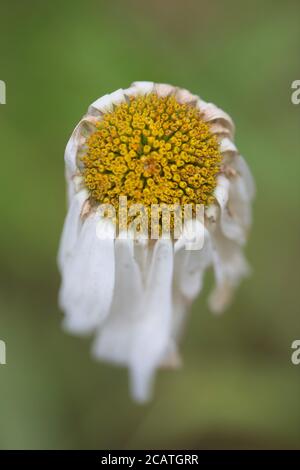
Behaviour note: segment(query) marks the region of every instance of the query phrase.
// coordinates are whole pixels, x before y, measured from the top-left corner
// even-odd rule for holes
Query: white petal
[[[64,156],[66,167],[68,170],[68,175],[67,175],[70,179],[76,173],[78,169],[77,166],[77,160],[76,162],[78,148],[80,144],[80,122],[75,128],[68,142],[65,150],[65,154]]]
[[[117,239],[115,245],[116,272],[115,289],[114,296],[109,316],[106,321],[100,329],[93,346],[93,353],[97,358],[116,363],[126,365],[130,363],[132,345],[134,342],[136,324],[140,317],[140,312],[142,307],[141,300],[144,292],[143,289],[140,269],[134,258],[133,251],[134,240],[130,239]]]
[[[199,250],[195,251],[191,251],[185,250],[183,246],[175,253],[174,276],[173,301],[172,324],[172,335],[171,342],[175,347],[183,332],[187,317],[189,307],[193,301],[202,290],[203,282],[203,278],[206,270],[212,262],[212,251],[209,231],[205,230],[205,239],[203,247]]]
[[[152,251],[149,245],[149,240],[147,240],[143,238],[137,238],[134,242],[134,257],[140,269],[143,282],[146,283],[146,280],[149,267],[150,260],[150,256]]]
[[[91,132],[94,130],[95,123],[97,122],[97,118],[91,115],[85,115],[81,120],[76,126],[67,144],[65,151],[64,157],[67,173],[66,171],[67,182],[70,183],[74,175],[78,174],[78,155],[80,151],[84,145],[86,140],[84,133]]]
[[[241,176],[238,174],[229,179],[222,175],[217,178],[217,186],[215,190],[215,196],[221,208],[221,227],[225,236],[241,244],[245,244],[248,229],[251,223],[251,207],[247,198],[247,194],[245,194],[245,188]]]
[[[165,356],[160,363],[160,368],[177,369],[181,367],[182,363],[182,359],[178,350],[178,348],[176,342],[170,339]]]
[[[176,92],[176,98],[178,101],[178,102],[183,104],[186,103],[190,103],[197,102],[198,98],[196,95],[194,95],[187,90],[186,89],[178,88]]]
[[[65,177],[67,188],[67,206],[69,207],[72,201],[74,195],[76,194],[75,187],[71,171],[70,170],[66,164],[65,166]]]
[[[242,156],[239,155],[235,160],[235,166],[237,170],[240,174],[244,182],[248,196],[248,199],[251,200],[254,198],[255,194],[255,185],[253,177],[249,168],[245,160]]]
[[[124,90],[123,89],[119,89],[110,94],[110,96],[111,100],[114,105],[118,105],[123,102],[125,102]]]
[[[216,282],[216,286],[209,299],[209,304],[212,311],[216,313],[220,313],[227,307],[231,300],[234,290],[243,278],[249,274],[249,266],[243,254],[241,247],[235,242],[226,238],[221,232],[220,227],[211,234],[212,239],[213,257],[213,263]]]
[[[242,232],[244,233],[244,241],[246,238],[247,232],[252,222],[252,212],[251,201],[252,197],[248,190],[245,180],[240,174],[232,178],[230,187],[229,196],[229,201],[228,205],[230,216],[228,219],[232,226],[232,220],[234,219],[237,225],[242,228]],[[235,237],[230,237],[239,241],[239,238],[237,234]],[[241,236],[240,240],[243,239]]]
[[[230,139],[226,137],[220,141],[220,151],[223,155],[224,154],[238,155],[238,151],[237,148],[231,139]]]
[[[218,205],[214,203],[205,208],[205,213],[206,221],[207,221],[212,224],[215,224],[217,220],[219,212],[219,207],[217,206]]]
[[[175,259],[175,289],[177,287],[182,295],[189,301],[194,300],[201,290],[203,282],[203,276],[206,269],[212,261],[212,253],[209,232],[204,228],[200,222],[197,221],[198,231],[204,233],[204,242],[202,247],[197,250],[188,250],[183,247],[176,252]]]
[[[153,82],[145,81],[138,81],[132,83],[131,86],[129,90],[131,90],[135,93],[133,94],[142,94],[142,95],[150,93],[153,91],[154,84]]]
[[[157,94],[159,96],[164,97],[172,94],[175,93],[176,89],[174,86],[167,84],[155,84],[154,86],[154,90]]]
[[[191,302],[185,297],[183,295],[177,285],[175,285],[173,291],[173,298],[172,321],[172,326],[171,337],[169,341],[169,349],[172,349],[172,347],[177,350],[177,345],[182,336],[187,319],[189,311],[189,307],[191,306]],[[174,266],[174,270],[177,268]]]
[[[99,117],[99,114],[102,114],[113,111],[113,106],[125,102],[125,98],[124,91],[123,89],[119,89],[109,94],[107,94],[99,98],[89,106],[88,113],[94,116],[96,116],[95,115]]]
[[[110,94],[106,94],[98,99],[90,105],[88,112],[92,114],[96,111],[100,112],[101,113],[111,112],[113,109],[113,103]]]
[[[84,189],[83,189],[72,197],[67,215],[65,221],[61,238],[59,250],[58,255],[58,264],[61,271],[63,270],[64,266],[68,261],[74,252],[75,246],[76,245],[81,225],[80,214],[85,201],[88,199],[88,192]]]
[[[224,210],[228,201],[229,193],[229,191],[230,181],[222,174],[217,177],[217,185],[214,193],[215,197],[219,204],[222,210]]]
[[[210,127],[210,130],[212,134],[216,135],[220,138],[225,137],[232,139],[233,135],[231,131],[221,123],[219,122],[211,122],[209,123]]]
[[[153,376],[156,369],[165,357],[170,340],[171,330],[172,301],[171,296],[173,269],[173,249],[171,240],[158,239],[155,246],[144,298],[143,303],[143,308],[140,313],[140,320],[136,328],[134,342],[132,346],[132,351],[131,366],[130,370],[132,383],[132,391],[133,395],[137,401],[146,401],[150,396]]]
[[[183,332],[187,316],[188,309],[192,302],[201,291],[203,284],[203,279],[205,271],[212,261],[212,252],[209,232],[205,229],[204,243],[201,249],[194,251],[186,250],[183,245],[176,242],[175,246],[174,277],[173,300],[172,325],[171,346],[176,345]],[[197,221],[199,225],[201,223]]]
[[[114,263],[114,249],[113,228],[110,222],[100,218],[95,213],[88,216],[81,229],[75,251],[65,267],[63,273],[63,280],[60,295],[60,302],[62,309],[66,312],[65,327],[75,333],[85,333],[91,331],[107,317],[111,304],[112,300],[114,285],[115,268]],[[102,229],[104,233],[109,234],[106,238],[99,239],[96,232]]]
[[[132,381],[132,392],[136,400],[143,401],[148,398],[153,374],[162,361],[171,352],[168,348],[170,344],[171,324],[171,291],[173,258],[172,245],[170,241],[160,240],[156,242],[146,288],[143,288],[140,269],[133,256],[133,240],[126,240],[118,239],[116,243],[116,279],[115,294],[109,317],[100,329],[98,336],[94,344],[93,351],[96,357],[112,362],[130,366]]]
[[[183,332],[187,316],[188,309],[191,303],[200,292],[203,284],[203,278],[206,268],[212,263],[212,254],[210,240],[210,234],[199,220],[193,220],[193,229],[198,237],[200,233],[201,242],[198,250],[190,250],[186,249],[190,243],[190,236],[189,231],[184,230],[181,238],[175,242],[174,276],[173,297],[172,326],[172,332],[168,349],[172,352],[168,356],[163,362],[164,366],[166,361],[180,365],[179,356],[177,350],[177,343]],[[188,240],[184,239],[187,232],[188,234]],[[175,362],[174,357],[178,357]]]

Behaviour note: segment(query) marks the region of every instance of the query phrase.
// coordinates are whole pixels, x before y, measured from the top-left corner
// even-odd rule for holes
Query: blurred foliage
[[[300,338],[299,309],[299,145],[299,127],[300,107],[291,105],[291,81],[300,78],[299,1],[172,1],[56,1],[51,2],[0,0],[1,23],[0,40],[0,78],[7,83],[7,104],[0,107],[1,170],[0,297],[0,338],[6,340],[8,365],[0,367],[0,448],[227,448],[300,447],[300,366],[296,367],[290,361],[292,339]],[[93,361],[90,356],[90,342],[66,335],[60,328],[62,315],[57,306],[57,293],[60,281],[56,266],[56,253],[65,213],[65,194],[63,152],[70,133],[90,102],[103,94],[128,85],[135,80],[150,80],[180,85],[219,105],[232,115],[237,125],[237,144],[247,159],[257,181],[258,192],[255,208],[255,222],[247,253],[253,268],[253,276],[243,283],[231,308],[223,317],[213,317],[206,307],[206,298],[212,279],[208,276],[205,292],[192,307],[182,348],[185,365],[180,371],[158,373],[154,402],[141,408],[129,399],[126,371]]]

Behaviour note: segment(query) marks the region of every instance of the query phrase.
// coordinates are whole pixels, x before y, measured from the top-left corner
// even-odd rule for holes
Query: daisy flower
[[[59,301],[64,314],[64,328],[74,334],[93,334],[92,354],[97,358],[128,367],[132,394],[137,401],[149,400],[155,370],[161,366],[177,367],[180,363],[178,344],[185,322],[188,308],[201,291],[205,271],[212,265],[215,276],[215,286],[209,298],[210,309],[217,313],[223,311],[231,300],[234,290],[249,270],[243,251],[251,221],[251,204],[254,194],[254,183],[247,165],[234,144],[234,125],[230,116],[220,109],[186,90],[169,85],[149,82],[135,82],[127,89],[120,89],[95,101],[76,127],[67,145],[65,153],[65,170],[68,194],[68,210],[61,239],[58,262],[62,278]],[[163,207],[179,207],[180,218],[185,213],[183,208],[190,207],[189,217],[185,218],[178,236],[174,236],[175,214],[169,217],[170,236],[165,236]],[[143,218],[136,223],[136,206],[143,209]],[[153,219],[153,207],[157,208],[155,223],[147,223]]]

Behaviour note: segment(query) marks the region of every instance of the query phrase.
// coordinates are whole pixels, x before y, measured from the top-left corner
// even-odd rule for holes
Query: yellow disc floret
[[[154,93],[143,96],[131,97],[125,102],[115,106],[112,112],[107,112],[96,125],[97,129],[87,140],[87,153],[82,159],[84,180],[94,202],[111,204],[118,210],[119,196],[126,196],[128,206],[139,203],[149,208],[152,204],[200,204],[207,205],[213,202],[213,194],[216,184],[216,175],[219,171],[221,158],[218,141],[211,132],[208,124],[201,119],[201,113],[195,106],[178,103],[174,96],[161,97]]]

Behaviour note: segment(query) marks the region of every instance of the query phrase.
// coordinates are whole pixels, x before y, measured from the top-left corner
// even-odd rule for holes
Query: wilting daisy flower
[[[249,169],[233,143],[234,125],[228,114],[187,91],[173,86],[148,82],[134,82],[130,88],[118,90],[95,101],[75,129],[66,147],[65,158],[69,205],[59,251],[59,265],[62,277],[59,303],[65,313],[64,326],[70,332],[80,334],[94,333],[93,353],[97,358],[129,367],[132,392],[136,400],[143,401],[149,397],[153,376],[158,366],[179,366],[178,341],[184,325],[188,307],[201,290],[204,272],[212,265],[215,275],[215,287],[209,298],[209,307],[216,312],[221,312],[229,303],[235,288],[249,271],[243,250],[251,220],[251,203],[254,193],[254,185]],[[132,208],[137,205],[143,207],[145,216],[152,216],[151,207],[175,206],[191,208],[190,216],[184,222],[179,236],[165,236],[163,228],[163,211],[159,211],[153,228],[159,236],[153,237],[149,225],[132,236],[134,224]],[[125,198],[129,213],[123,214],[122,202]],[[197,217],[197,206],[204,208],[201,218]],[[200,246],[188,245],[199,237]],[[174,215],[169,221],[172,229],[175,224]]]

